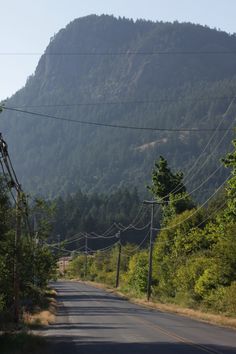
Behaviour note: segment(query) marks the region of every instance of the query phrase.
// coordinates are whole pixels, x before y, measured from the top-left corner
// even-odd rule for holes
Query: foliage
[[[232,167],[232,176],[229,180],[225,192],[218,193],[208,206],[204,208],[193,207],[193,203],[183,185],[181,194],[173,193],[173,186],[176,182],[175,176],[168,167],[167,162],[162,157],[160,164],[155,163],[154,182],[157,199],[165,196],[169,187],[168,206],[163,205],[163,213],[165,222],[155,240],[153,256],[153,276],[152,291],[153,297],[164,302],[168,301],[184,306],[222,313],[228,315],[235,315],[236,311],[234,294],[236,281],[236,245],[235,241],[236,225],[234,216],[235,200],[235,177],[236,159],[231,157],[236,153],[230,153],[223,162]],[[121,264],[121,287],[137,296],[143,296],[147,289],[148,263],[148,249],[146,248],[133,252],[133,245],[126,245],[122,251]],[[105,252],[98,251],[87,257],[87,279],[98,281],[114,286],[116,274],[117,248],[113,248]],[[84,279],[84,256],[79,256],[72,261],[68,274],[72,276],[78,275]],[[183,174],[178,174],[178,184],[181,185]],[[174,181],[172,187],[170,181],[172,176]]]
[[[141,294],[146,292],[147,290],[148,264],[148,254],[147,250],[142,250],[136,254],[130,259],[129,266],[126,279],[129,286],[136,291],[137,294]]]
[[[112,247],[111,250],[103,252],[97,251],[92,255],[88,255],[87,260],[87,274],[85,274],[85,268],[86,256],[82,255],[76,256],[70,263],[65,275],[68,277],[84,279],[105,283],[112,286],[115,286],[117,265],[118,251],[118,247]],[[137,247],[133,244],[128,244],[122,247],[122,252],[120,268],[120,286],[126,288],[131,288],[133,292],[140,295],[146,292],[147,286],[147,274],[148,270],[147,266],[148,262],[148,254],[147,250],[142,250],[137,253],[133,250]]]
[[[10,333],[2,334],[0,336],[0,348],[2,352],[2,353],[7,354],[26,354],[24,353],[38,354],[42,353],[42,350],[45,354],[49,354],[50,350],[50,348],[48,348],[48,344],[43,337],[41,337],[37,335],[30,334],[26,332],[18,332],[14,333]]]
[[[155,161],[155,166],[152,173],[152,185],[147,187],[153,196],[162,206],[162,226],[164,226],[172,219],[178,214],[182,213],[186,210],[192,209],[194,206],[192,199],[186,191],[186,189],[182,181],[183,179],[183,173],[179,172],[173,173],[169,167],[166,159],[161,156],[159,162]]]
[[[0,235],[0,327],[4,322],[12,320],[13,316],[14,292],[14,279],[16,270],[19,277],[19,285],[20,313],[24,307],[32,307],[38,304],[43,294],[44,289],[47,287],[48,282],[55,273],[56,260],[50,251],[48,246],[44,244],[49,231],[46,231],[45,222],[38,224],[37,237],[30,235],[26,227],[22,221],[21,226],[21,237],[18,241],[16,250],[15,243],[15,218],[16,214],[15,210],[11,205],[7,193],[8,189],[0,178],[0,213],[1,217],[0,222],[0,227],[1,231]],[[43,209],[37,205],[38,210],[43,214]]]
[[[226,167],[230,167],[232,170],[232,174],[231,178],[228,182],[226,190],[228,198],[227,200],[228,204],[228,217],[231,220],[235,221],[236,219],[236,140],[233,140],[234,151],[232,152],[227,154],[226,158],[222,159]]]
[[[221,195],[211,203],[210,207],[205,209],[195,209],[189,210],[172,217],[160,233],[156,241],[154,250],[155,264],[155,277],[157,284],[155,289],[155,293],[158,299],[172,301],[187,306],[199,306],[216,311],[234,314],[234,310],[228,310],[234,308],[234,304],[233,300],[229,301],[229,296],[232,292],[236,278],[235,274],[236,270],[236,254],[235,235],[236,225],[233,217],[233,213],[235,205],[234,189],[236,161],[232,158],[235,153],[230,153],[224,161],[226,165],[233,167],[232,176],[227,185],[226,208],[219,208],[222,204],[223,199]],[[230,307],[227,309],[226,303]]]
[[[160,160],[155,162],[155,166],[152,173],[152,185],[148,188],[155,198],[159,201],[164,204],[170,200],[170,195],[182,194],[185,193],[186,189],[182,182],[183,178],[183,172],[172,173],[168,165],[167,160],[160,156]]]

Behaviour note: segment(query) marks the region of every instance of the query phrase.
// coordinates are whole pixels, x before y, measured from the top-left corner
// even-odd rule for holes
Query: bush
[[[230,286],[226,287],[220,287],[211,293],[205,300],[205,305],[208,309],[212,309],[217,312],[225,314],[229,316],[233,316],[236,315],[236,296],[235,298],[236,290],[236,282],[233,282]]]

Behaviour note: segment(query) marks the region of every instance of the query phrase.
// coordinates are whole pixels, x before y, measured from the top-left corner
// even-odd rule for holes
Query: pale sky
[[[9,53],[22,53],[43,52],[48,44],[51,37],[71,21],[76,18],[92,14],[110,14],[134,19],[141,18],[156,21],[168,21],[191,22],[206,25],[220,29],[230,33],[236,33],[236,0],[147,0],[143,1],[139,0],[0,0],[0,10],[1,14],[0,25],[0,76],[1,80],[0,91],[0,100],[10,96],[24,85],[28,76],[34,73],[39,57],[31,55],[9,55]]]

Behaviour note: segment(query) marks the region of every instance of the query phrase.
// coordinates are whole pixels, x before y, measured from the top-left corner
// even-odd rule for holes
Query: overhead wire
[[[16,205],[16,199],[14,195],[10,186],[9,185],[9,179],[8,179],[5,171],[4,166],[1,160],[3,158],[0,158],[0,163],[4,179],[6,183],[7,189],[8,187],[9,193],[10,193],[15,205]]]
[[[224,203],[211,212],[211,214],[199,223],[193,227],[190,231],[190,233],[192,229],[196,229],[203,225],[204,224],[209,220],[211,219],[214,214],[224,209],[224,208],[227,203],[227,201],[224,202]],[[170,242],[170,240],[161,241],[157,240],[158,244],[169,244]],[[182,237],[186,237],[189,233],[184,233],[186,234],[182,234],[181,233]],[[154,229],[154,231],[159,231],[158,229]]]
[[[118,51],[120,52],[113,51],[109,51],[93,52],[89,51],[67,52],[49,52],[51,51],[43,52],[0,52],[0,56],[121,56],[142,55],[147,56],[164,55],[236,55],[236,50],[167,50],[169,51],[161,50],[141,51],[131,50],[127,49],[126,51]]]
[[[107,236],[105,236],[99,235],[94,232],[93,232],[89,234],[87,234],[87,238],[90,239],[96,239],[94,240],[101,239],[110,239],[117,238],[117,233],[113,235]]]
[[[79,250],[84,248],[84,246],[82,246],[74,250],[70,250],[63,248],[59,246],[52,245],[45,242],[44,244],[51,248],[56,249],[60,251],[71,253],[76,251],[80,251]]]
[[[87,246],[87,250],[91,252],[95,252],[99,251],[101,252],[105,252],[111,249],[117,244],[120,242],[118,241],[116,242],[111,245],[104,248],[96,249],[92,249],[88,247]]]
[[[77,124],[93,126],[113,128],[122,129],[126,129],[142,131],[150,131],[173,132],[212,132],[216,130],[216,128],[163,128],[153,127],[135,126],[119,124],[112,124],[99,122],[79,120],[62,117],[46,114],[30,111],[3,106],[3,110],[6,110],[20,113],[24,113],[28,115],[29,116],[35,116],[40,117],[46,119],[52,119],[62,121],[77,123]],[[228,129],[222,128],[223,129],[218,129],[218,131],[228,131]]]
[[[141,247],[147,239],[150,233],[150,230],[149,230],[142,241],[137,245],[138,246],[129,251],[125,250],[125,252],[122,247],[121,255],[122,254],[127,254],[131,253],[129,254],[131,255],[139,249],[141,248]],[[123,245],[121,244],[121,246],[125,246]]]
[[[150,226],[150,221],[148,224],[144,225],[144,226],[139,228],[134,226],[135,225],[130,225],[126,227],[121,224],[118,224],[119,227],[120,225],[120,231],[125,232],[123,231],[132,230],[141,231],[146,229],[146,228]]]
[[[81,234],[80,237],[78,233],[78,237],[74,239],[67,239],[60,242],[60,244],[67,245],[71,243],[77,242],[83,239],[84,237],[82,233],[79,234]],[[53,245],[58,245],[58,243],[53,243],[55,244],[50,244]]]
[[[213,154],[216,150],[221,144],[227,135],[230,131],[232,126],[235,122],[236,118],[234,118],[234,119],[231,123],[229,127],[221,138],[215,146],[213,150],[208,154],[206,159],[204,161],[200,168],[199,168],[197,173],[203,169],[203,168],[212,156]],[[185,185],[189,184],[192,179],[193,179],[194,175],[193,175],[185,182],[184,183]],[[178,190],[179,189],[175,190],[178,191]]]
[[[200,209],[201,209],[214,197],[227,181],[230,177],[230,174],[217,189],[211,195],[211,196],[207,198],[205,202],[200,205],[200,206],[195,209],[194,208],[194,212],[186,218],[180,222],[175,224],[168,227],[158,228],[154,229],[157,231],[163,231],[172,229],[187,221],[188,220],[197,213],[198,213]]]
[[[138,229],[138,226],[140,223],[144,218],[147,214],[147,210],[148,209],[144,208],[143,202],[140,206],[138,211],[136,215],[132,221],[127,225],[126,226],[121,223],[115,223],[116,227],[121,231],[125,231],[130,229],[134,229],[136,226]],[[142,215],[141,213],[142,211]],[[138,218],[138,222],[137,220]]]
[[[106,238],[108,237],[113,235],[110,235],[110,231],[111,233],[114,228],[116,229],[116,226],[114,222],[113,223],[104,233],[100,234],[99,234],[95,232],[90,233],[100,238]]]
[[[217,149],[221,144],[227,135],[229,133],[232,126],[235,122],[236,118],[234,118],[234,119],[231,123],[228,129],[218,142],[210,153],[204,161],[200,168],[197,171],[197,172],[184,182],[183,178],[184,186],[185,186],[189,184],[193,179],[203,168],[213,155]],[[214,176],[214,175],[224,166],[220,165],[203,181],[196,187],[187,194],[191,195],[201,188],[202,186],[208,182],[210,178]],[[181,188],[180,182],[179,184],[179,188],[175,187],[171,192],[160,199],[160,201],[165,201],[166,198],[172,193],[177,194],[178,190],[179,192]],[[174,201],[177,201],[181,200],[185,198],[185,196],[180,197]]]
[[[225,115],[226,114],[222,115],[222,118],[217,126],[215,131],[212,135],[203,149],[199,155],[195,160],[192,166],[188,169],[187,174],[184,175],[182,183],[183,182],[184,184],[186,180],[197,165],[201,158],[204,154],[208,147],[211,143],[215,137],[217,133],[219,128],[225,119]],[[233,98],[233,101],[231,101],[230,105],[227,110],[228,111],[234,100]],[[174,192],[178,186],[172,191],[173,192]]]

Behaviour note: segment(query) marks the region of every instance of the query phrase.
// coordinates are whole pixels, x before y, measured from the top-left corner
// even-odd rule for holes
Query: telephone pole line
[[[2,170],[4,176],[6,180],[13,198],[15,202],[15,210],[16,216],[15,231],[14,254],[13,279],[13,315],[15,323],[18,324],[20,315],[20,285],[19,262],[20,250],[21,228],[21,224],[23,212],[27,206],[23,191],[20,185],[15,172],[12,165],[8,152],[8,145],[4,140],[0,132],[0,163]],[[11,190],[14,188],[16,192],[16,200]],[[0,105],[0,113],[2,109]]]
[[[115,287],[118,288],[119,286],[120,269],[121,252],[121,231],[118,231],[117,236],[119,238],[118,245],[118,256],[117,261],[116,278],[116,283]]]
[[[16,201],[16,220],[15,241],[15,250],[14,263],[14,321],[17,325],[19,322],[19,307],[20,309],[19,300],[20,287],[19,270],[19,246],[21,235],[21,213],[20,206],[21,196],[19,191],[17,192]]]
[[[85,253],[84,268],[84,277],[86,281],[87,278],[87,262],[88,246],[88,242],[87,235],[85,235]]]
[[[158,204],[162,204],[161,203],[153,200],[151,201],[146,201],[146,200],[142,203],[149,205],[151,205],[151,213],[150,232],[149,251],[149,255],[148,274],[147,295],[147,300],[149,301],[151,294],[152,276],[152,272],[153,256],[153,252],[154,234],[153,222],[154,214],[154,205]]]

